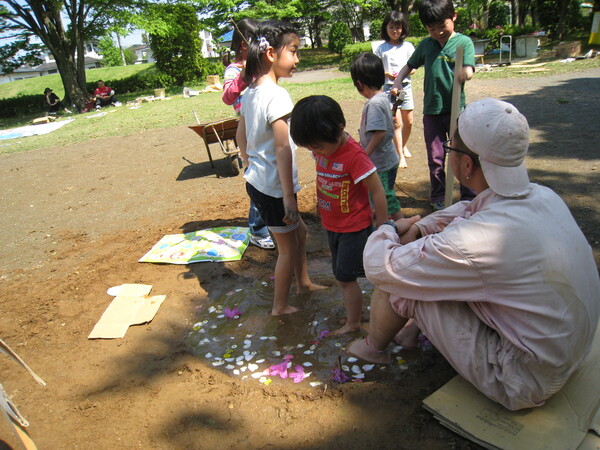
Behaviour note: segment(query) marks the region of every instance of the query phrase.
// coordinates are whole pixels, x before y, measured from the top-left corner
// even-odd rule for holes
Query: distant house
[[[128,48],[135,53],[136,57],[135,64],[150,63],[156,62],[153,56],[153,52],[148,44],[138,44],[140,45],[135,45]]]
[[[57,65],[52,54],[47,50],[42,57],[44,61],[42,64],[35,66],[24,66],[20,67],[13,72],[8,74],[0,72],[0,84],[18,80],[42,76],[58,73]],[[101,67],[101,62],[102,56],[98,54],[98,50],[95,43],[85,44],[84,66],[86,70],[89,69]]]
[[[218,48],[214,42],[213,37],[211,32],[206,30],[200,30],[200,37],[202,41],[202,57],[214,57],[218,56]]]

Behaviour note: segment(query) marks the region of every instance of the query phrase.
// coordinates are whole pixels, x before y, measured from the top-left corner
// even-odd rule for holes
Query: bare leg
[[[330,333],[332,335],[338,335],[358,331],[361,326],[361,321],[363,300],[362,291],[357,281],[351,282],[339,282],[343,292],[344,303],[347,314],[347,319],[343,327]]]
[[[414,319],[410,319],[402,329],[398,332],[394,338],[394,341],[405,349],[412,349],[417,348],[418,344],[418,337],[420,330],[417,325]]]
[[[307,227],[301,218],[300,223],[297,229],[293,232],[295,235],[297,249],[295,254],[294,273],[296,278],[297,290],[298,294],[309,292],[320,289],[326,289],[327,287],[312,282],[309,277],[308,273],[306,253],[306,247]]]
[[[274,293],[274,301],[272,311],[272,315],[288,314],[298,311],[295,307],[288,305],[288,298],[294,270],[297,252],[296,230],[286,233],[273,233],[277,243],[278,255],[275,270]]]
[[[413,124],[414,119],[413,114],[413,110],[400,110],[401,114],[402,128],[401,132],[402,136],[403,149],[402,153],[406,158],[410,158],[412,156],[407,147],[407,143],[410,136]]]
[[[387,363],[391,362],[391,356],[386,350],[389,344],[397,333],[406,324],[407,319],[398,315],[393,309],[389,301],[389,294],[375,288],[371,300],[371,317],[369,331],[367,338],[354,341],[347,349],[348,353],[364,360],[376,363]]]
[[[393,140],[395,147],[400,159],[399,164],[399,168],[404,168],[408,167],[403,151],[402,123],[401,114],[399,109],[398,109],[394,118],[394,135]]]

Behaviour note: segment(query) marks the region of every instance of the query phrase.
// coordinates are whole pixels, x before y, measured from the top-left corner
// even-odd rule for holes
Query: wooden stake
[[[449,138],[452,138],[457,128],[457,119],[460,112],[461,95],[462,91],[462,85],[458,79],[458,75],[462,70],[463,64],[464,46],[458,46],[456,50],[454,73],[454,81],[453,85],[450,122],[450,133]],[[453,200],[454,182],[454,177],[451,165],[451,159],[448,155],[446,158],[446,170],[445,197],[444,206],[447,207],[451,205]]]

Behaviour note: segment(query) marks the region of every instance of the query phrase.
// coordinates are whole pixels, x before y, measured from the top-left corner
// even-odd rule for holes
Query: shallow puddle
[[[240,278],[240,284],[233,289],[213,299],[198,311],[198,318],[187,338],[187,343],[195,354],[208,364],[232,376],[258,383],[296,383],[309,384],[316,387],[331,381],[342,381],[360,382],[366,380],[398,379],[403,371],[409,369],[411,360],[419,357],[420,351],[403,351],[401,347],[394,348],[395,362],[389,365],[375,365],[356,360],[344,352],[345,347],[358,337],[359,333],[327,337],[327,333],[340,327],[339,320],[345,317],[341,290],[335,283],[328,260],[316,260],[309,263],[311,279],[318,283],[332,286],[324,290],[290,297],[290,304],[302,310],[291,315],[274,317],[270,315],[273,295],[273,280],[249,280]],[[368,313],[373,286],[365,279],[359,279],[364,297],[364,311]]]

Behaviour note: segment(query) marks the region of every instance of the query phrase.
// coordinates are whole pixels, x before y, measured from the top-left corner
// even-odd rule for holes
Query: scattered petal
[[[229,318],[233,318],[232,319],[237,318],[239,318],[235,316],[238,316],[242,314],[237,307],[235,307],[232,309],[231,309],[227,307],[224,311],[224,315]]]
[[[295,368],[296,372],[290,372],[289,376],[294,380],[294,383],[298,383],[302,381],[306,378],[311,375],[311,372],[307,373],[304,372],[304,368],[302,366],[296,365]]]
[[[330,330],[322,330],[319,334],[318,339],[320,340],[326,337],[330,332]]]
[[[365,375],[364,373],[355,373],[354,375],[353,373],[353,378],[360,379],[364,379]]]
[[[235,366],[231,364],[228,364],[225,368],[229,370],[231,370],[235,368]]]
[[[207,358],[212,358],[213,354],[212,356],[212,353],[208,352],[210,353],[206,353],[205,356]]]
[[[352,372],[356,373],[360,373],[361,371],[360,367],[357,365],[353,365],[352,368]]]
[[[353,363],[357,361],[357,358],[353,357],[348,357],[347,360],[348,362]]]
[[[264,363],[265,361],[264,359],[260,359],[255,361],[257,364]]]
[[[312,363],[307,361],[308,362],[304,362],[303,365],[303,366],[308,367],[314,366],[313,365]]]
[[[322,385],[323,383],[319,381],[315,381],[317,382],[311,382],[309,383],[311,387],[316,387]]]
[[[214,366],[220,366],[224,364],[224,361],[220,360],[222,361],[215,361],[211,364]]]
[[[252,371],[250,372],[254,372],[258,369],[258,365],[254,364],[250,363],[252,364],[248,364],[248,370]]]
[[[362,366],[362,369],[365,371],[370,371],[374,368],[374,364],[366,364]]]

